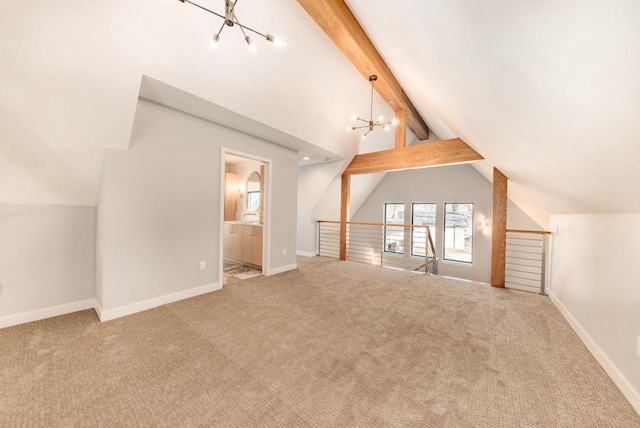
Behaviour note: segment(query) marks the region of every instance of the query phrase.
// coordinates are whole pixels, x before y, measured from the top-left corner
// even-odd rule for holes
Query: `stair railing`
[[[423,271],[430,274],[438,274],[438,260],[429,225],[414,225],[392,224],[365,222],[347,222],[347,259],[351,261],[374,265],[417,271]],[[325,257],[339,258],[340,236],[340,221],[318,220],[318,241],[317,254]],[[424,229],[425,233],[421,233],[420,229]]]
[[[547,295],[546,290],[547,263],[550,232],[512,229],[507,229],[506,250],[505,287],[519,290],[537,292],[542,295]]]

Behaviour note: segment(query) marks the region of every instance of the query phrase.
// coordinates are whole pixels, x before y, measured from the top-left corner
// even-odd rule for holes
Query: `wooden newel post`
[[[350,185],[350,175],[346,173],[342,175],[341,186],[341,199],[340,222],[340,244],[339,260],[346,260],[347,252],[347,224],[349,213]]]
[[[505,288],[506,249],[507,211],[507,199],[508,201],[507,186],[508,180],[506,176],[499,171],[498,169],[494,168],[493,179],[493,201],[492,224],[492,250],[491,273],[491,286],[496,287]]]

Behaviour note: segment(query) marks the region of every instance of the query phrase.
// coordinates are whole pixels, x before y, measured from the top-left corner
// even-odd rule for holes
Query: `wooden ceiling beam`
[[[458,138],[451,139],[425,143],[359,155],[355,156],[343,174],[349,175],[416,168],[445,165],[467,163],[485,159],[462,140]]]
[[[375,85],[376,90],[395,112],[403,110],[406,112],[406,124],[419,140],[426,140],[429,136],[428,127],[383,59],[351,11],[343,0],[298,0],[298,2],[366,79],[375,74],[378,78]]]

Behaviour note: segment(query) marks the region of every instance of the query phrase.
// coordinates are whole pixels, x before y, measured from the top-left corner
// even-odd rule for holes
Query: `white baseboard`
[[[273,268],[271,268],[268,273],[268,276],[270,276],[278,274],[297,269],[297,263],[292,264]]]
[[[94,298],[45,308],[11,315],[0,318],[0,329],[21,324],[58,316],[94,308],[97,304]]]
[[[640,395],[611,361],[568,310],[550,290],[549,297],[594,357],[613,381],[627,399],[634,409],[640,414]]]
[[[160,306],[200,295],[221,289],[220,283],[213,283],[202,286],[150,299],[115,308],[103,310],[96,302],[95,309],[100,321],[104,322],[154,308]]]
[[[310,257],[314,257],[318,255],[316,254],[318,253],[314,252],[298,251],[295,253],[299,256]]]

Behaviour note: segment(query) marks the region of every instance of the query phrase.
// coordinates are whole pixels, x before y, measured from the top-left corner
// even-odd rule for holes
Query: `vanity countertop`
[[[262,226],[264,225],[256,221],[224,221],[225,224],[230,224],[249,225],[258,226]]]

